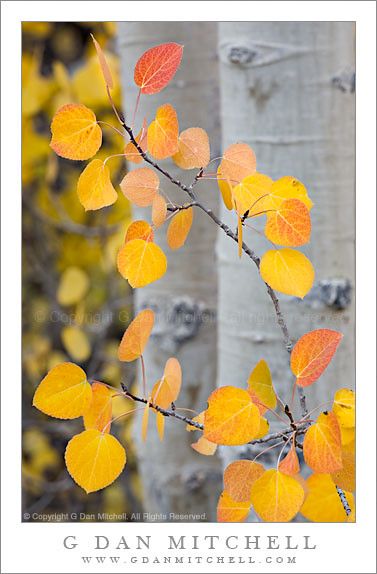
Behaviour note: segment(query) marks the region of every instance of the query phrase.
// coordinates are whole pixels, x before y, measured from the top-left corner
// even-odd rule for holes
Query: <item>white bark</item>
[[[313,262],[316,272],[316,286],[303,302],[278,294],[291,335],[295,339],[315,328],[330,328],[343,331],[344,338],[334,360],[320,380],[306,391],[309,410],[331,399],[336,388],[354,386],[354,302],[347,303],[348,284],[354,287],[354,241],[355,171],[354,24],[345,22],[237,22],[220,24],[219,38],[222,136],[223,149],[230,144],[239,141],[249,143],[256,153],[258,171],[269,175],[275,179],[285,175],[294,175],[305,184],[315,205],[312,211],[312,241],[302,249]],[[286,402],[290,397],[292,380],[288,358],[270,299],[253,263],[246,257],[238,259],[236,246],[219,231],[218,244],[219,268],[219,331],[218,386],[230,383],[244,387],[249,373],[260,358],[268,360],[276,388]],[[245,234],[246,242],[260,255],[270,248],[269,243],[257,233],[247,230]],[[221,217],[235,229],[235,218],[223,206]],[[262,230],[264,216],[252,224]],[[346,308],[336,309],[337,304]]]
[[[216,385],[216,322],[212,320],[202,323],[203,312],[214,313],[217,301],[217,280],[214,254],[217,228],[204,215],[196,210],[192,229],[186,245],[176,253],[168,249],[165,238],[165,227],[156,234],[158,242],[167,254],[168,270],[163,279],[135,292],[135,307],[150,306],[156,311],[155,335],[148,344],[145,359],[149,390],[161,376],[168,356],[176,356],[181,362],[183,373],[183,386],[176,406],[190,408],[199,411],[205,408],[207,398]],[[133,80],[134,65],[144,51],[157,44],[174,41],[185,45],[181,68],[169,86],[157,95],[142,96],[136,124],[138,130],[144,116],[151,122],[159,105],[170,102],[177,110],[181,130],[196,126],[204,128],[210,137],[212,157],[219,154],[219,143],[217,37],[217,25],[213,23],[189,23],[138,22],[119,24],[119,44],[122,63],[122,72],[124,109],[127,119],[131,121],[137,93]],[[141,442],[140,416],[137,417],[134,433],[141,477],[144,489],[144,505],[147,512],[182,512],[205,513],[208,519],[214,520],[218,492],[221,487],[221,469],[217,457],[206,457],[198,454],[189,445],[199,437],[186,431],[184,424],[174,420],[166,420],[164,442],[160,443],[155,430],[155,416],[150,412],[149,433],[146,443]],[[216,209],[219,197],[210,183],[201,183],[198,192],[205,202]],[[171,199],[183,204],[190,199],[160,176],[161,186]],[[162,162],[172,174],[185,182],[192,182],[196,171],[182,172],[170,161]],[[150,218],[149,210],[135,208],[134,219]]]

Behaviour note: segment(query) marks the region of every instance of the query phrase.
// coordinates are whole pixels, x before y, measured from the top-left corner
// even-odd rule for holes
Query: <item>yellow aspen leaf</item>
[[[89,279],[87,274],[81,268],[74,266],[70,266],[62,273],[57,292],[57,299],[59,304],[63,306],[68,306],[76,304],[84,298],[89,288]]]
[[[165,418],[163,414],[157,411],[156,414],[156,425],[157,431],[160,441],[163,441],[164,436],[165,424]]]
[[[291,176],[285,176],[274,182],[273,182],[271,190],[268,196],[261,201],[263,204],[263,209],[279,209],[284,201],[288,199],[297,199],[303,202],[309,210],[313,207],[313,204],[307,193],[305,186],[297,179]]]
[[[265,253],[261,259],[260,268],[261,277],[271,288],[288,295],[296,296],[302,298],[309,292],[313,284],[315,272],[310,260],[301,252],[288,248],[281,248],[283,249],[270,250]]]
[[[350,428],[355,427],[355,393],[351,389],[343,388],[335,392],[333,407],[333,411],[336,416],[341,427]]]
[[[76,483],[85,490],[87,494],[97,491],[104,488],[113,482],[121,473],[126,463],[126,454],[124,448],[115,437],[107,433],[102,433],[96,429],[89,429],[73,437],[68,444],[65,453],[65,460],[68,472]]]
[[[92,385],[92,399],[88,407],[83,416],[85,430],[96,429],[100,431],[109,433],[110,431],[112,415],[112,398],[113,392],[105,385],[99,382],[94,382]]]
[[[111,205],[116,201],[118,197],[117,193],[112,184],[110,178],[110,172],[108,167],[102,160],[94,159],[87,166],[81,174],[78,181],[77,187],[77,191],[80,203],[82,204],[86,211],[99,209]]]
[[[144,409],[142,419],[142,441],[145,442],[147,438],[148,426],[150,408],[148,403]]]
[[[74,364],[69,362],[65,362],[52,368],[37,387],[33,400],[33,405],[45,414],[62,419],[72,419],[83,415],[91,400],[92,392],[91,387],[87,380],[86,374],[81,368]]]
[[[137,164],[142,163],[143,159],[138,150],[132,142],[126,144],[124,150],[124,154],[127,160],[133,163]],[[147,123],[144,117],[143,125],[139,133],[135,139],[144,153],[147,151]]]
[[[350,428],[344,427],[340,424],[341,437],[341,441],[342,445],[347,445],[353,441],[355,440],[355,428]]]
[[[178,151],[172,158],[176,165],[182,169],[188,170],[196,168],[203,168],[207,166],[210,160],[210,148],[208,134],[201,128],[194,128],[189,128],[180,133],[178,140]]]
[[[260,426],[260,416],[258,408],[253,402],[248,392],[239,388],[230,386],[226,386],[218,389],[213,392],[208,399],[208,407],[205,413],[204,431],[203,436],[212,442],[223,445],[241,445],[245,444],[254,438],[258,433]]]
[[[279,464],[278,470],[283,473],[290,476],[294,476],[300,472],[300,466],[298,456],[293,442],[288,453]]]
[[[251,487],[256,480],[261,477],[265,470],[262,464],[247,460],[240,460],[230,463],[225,469],[223,478],[225,490],[235,502],[250,502],[251,494]]]
[[[154,325],[154,312],[150,309],[144,309],[137,315],[129,325],[124,334],[118,349],[118,357],[120,361],[130,362],[133,361],[141,356],[148,341]]]
[[[69,354],[71,358],[81,363],[86,361],[89,357],[91,353],[91,346],[88,338],[85,332],[79,327],[75,325],[68,325],[62,329],[61,333],[61,337],[65,351]]]
[[[126,198],[137,206],[144,207],[151,205],[153,200],[159,189],[159,179],[156,173],[152,169],[145,167],[141,168],[138,168],[126,174],[121,183],[120,184],[121,189]]]
[[[80,104],[67,104],[59,109],[53,118],[51,126],[52,138],[50,144],[51,148],[60,156],[68,159],[77,160],[85,160],[90,158],[95,155],[101,146],[102,140],[102,132],[97,122],[95,114],[91,110],[85,106]]]
[[[320,377],[331,361],[343,336],[340,332],[327,329],[320,329],[306,333],[298,340],[293,349],[291,355],[291,370],[296,377],[296,385],[304,387],[311,385]]]
[[[191,228],[193,220],[193,208],[191,207],[186,209],[181,210],[176,214],[173,217],[169,224],[167,231],[167,242],[169,247],[174,250],[178,249],[183,246],[186,240]]]
[[[154,232],[152,228],[148,222],[143,220],[137,220],[132,222],[127,229],[125,239],[125,243],[126,243],[134,239],[141,239],[145,241],[153,241],[154,237]]]
[[[307,431],[303,443],[303,453],[306,464],[316,473],[332,473],[342,469],[341,437],[339,424],[334,413],[325,411],[319,415],[317,422],[310,427]]]
[[[167,214],[167,204],[163,196],[158,193],[154,198],[152,204],[152,222],[156,228],[160,227],[165,222]]]
[[[240,216],[238,214],[237,219],[237,230],[238,250],[238,255],[240,259],[242,255],[243,239],[243,233],[242,220]]]
[[[219,188],[221,192],[225,206],[230,210],[233,209],[232,188],[238,184],[246,177],[253,174],[256,170],[256,160],[254,152],[246,143],[237,143],[229,146],[224,153],[217,172]]]
[[[111,89],[114,87],[113,81],[110,69],[107,62],[104,54],[100,45],[92,34],[91,35],[92,39],[96,50],[101,69],[106,85]]]
[[[275,212],[267,212],[267,220],[265,228],[265,234],[267,238],[276,244],[287,246],[295,247],[303,245],[310,240],[311,227],[311,223],[309,211],[305,204],[301,201],[296,199],[290,199],[282,202],[281,206]]]
[[[167,262],[165,254],[156,244],[139,239],[135,239],[126,243],[120,250],[117,257],[117,266],[120,273],[123,277],[127,279],[132,288],[137,288],[145,286],[159,279],[165,274],[167,267]]]
[[[270,469],[254,482],[251,489],[251,501],[255,511],[265,522],[290,522],[300,510],[304,500],[305,495],[304,490],[300,483],[294,478],[274,469]]]
[[[146,94],[154,94],[160,92],[171,80],[175,74],[181,62],[183,51],[183,45],[175,43],[163,43],[148,50],[141,56],[136,64],[134,72],[134,81],[140,88],[141,93]]]
[[[347,515],[341,501],[335,485],[329,474],[319,474],[312,474],[306,481],[308,492],[304,503],[300,511],[303,516],[309,520],[315,522],[347,522]],[[345,492],[346,499],[352,511],[354,508],[354,499],[352,493]]]
[[[277,402],[276,395],[272,383],[272,379],[269,367],[265,360],[260,360],[250,374],[248,380],[248,391],[252,397],[261,414],[265,413],[267,409],[275,409]]]
[[[250,501],[242,502],[233,500],[227,491],[223,491],[220,496],[217,507],[217,522],[244,522],[249,514],[251,505]]]
[[[263,203],[263,199],[271,190],[273,182],[271,178],[261,173],[255,173],[246,177],[237,185],[233,189],[233,198],[237,212],[240,216],[244,216],[251,217],[264,211]]]
[[[355,443],[353,442],[342,447],[342,469],[330,475],[335,484],[344,490],[351,492],[354,492],[356,487],[355,478]]]
[[[147,138],[149,152],[155,159],[165,159],[175,154],[178,150],[178,138],[179,128],[177,115],[173,107],[169,104],[165,104],[157,109],[155,118],[149,126]]]
[[[172,402],[175,402],[180,392],[182,381],[182,373],[180,364],[177,359],[172,357],[167,360],[162,378],[157,382],[155,384],[152,390],[151,397],[151,402],[154,404],[166,409],[170,407]]]
[[[217,449],[217,445],[206,439],[205,437],[201,436],[197,441],[197,442],[191,444],[191,447],[197,452],[205,456],[210,456],[214,455]]]
[[[260,419],[260,426],[257,434],[254,439],[258,439],[264,437],[269,431],[270,426],[268,421],[266,418],[262,417]]]

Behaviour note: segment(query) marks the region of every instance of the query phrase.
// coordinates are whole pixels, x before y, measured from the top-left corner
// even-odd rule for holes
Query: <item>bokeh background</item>
[[[141,442],[140,413],[126,417],[113,425],[113,431],[127,448],[127,467],[118,480],[105,490],[87,495],[72,481],[65,468],[63,454],[68,439],[83,428],[81,421],[61,421],[44,416],[31,406],[33,392],[50,367],[68,359],[82,366],[89,376],[119,386],[120,379],[137,389],[138,375],[133,366],[120,365],[116,357],[119,340],[136,309],[153,306],[157,323],[145,354],[149,386],[159,379],[168,356],[178,356],[183,368],[183,384],[178,406],[201,411],[215,386],[245,386],[249,372],[262,357],[268,361],[276,390],[285,398],[293,380],[274,312],[258,275],[247,258],[238,259],[234,245],[198,212],[187,245],[176,253],[168,251],[163,228],[156,233],[156,240],[168,254],[168,271],[162,279],[133,293],[115,269],[115,258],[130,220],[150,217],[144,209],[132,209],[121,193],[114,206],[86,214],[77,198],[76,183],[85,163],[59,159],[49,147],[51,118],[60,106],[71,101],[88,105],[101,121],[115,123],[90,35],[94,34],[107,56],[115,82],[113,98],[129,119],[133,114],[137,93],[133,80],[134,64],[145,50],[163,42],[176,42],[185,45],[183,63],[170,85],[156,96],[142,98],[135,125],[136,133],[145,116],[150,123],[158,106],[170,101],[177,110],[181,129],[202,126],[210,137],[212,158],[218,157],[228,145],[242,140],[256,151],[258,170],[276,179],[291,174],[304,182],[315,205],[312,211],[312,242],[303,248],[317,270],[314,288],[303,301],[285,296],[279,297],[293,340],[310,330],[326,327],[343,331],[343,343],[322,379],[307,392],[309,409],[332,400],[336,388],[354,387],[355,181],[355,25],[351,22],[56,22],[23,23],[22,90],[23,154],[23,512],[42,520],[86,520],[162,520],[168,512],[197,514],[187,520],[215,520],[217,497],[222,488],[222,467],[234,457],[255,457],[255,450],[221,448],[213,458],[199,455],[190,446],[197,439],[175,420],[166,425],[165,441],[161,443],[151,420],[147,442]],[[201,199],[235,229],[236,221],[221,203],[215,180],[197,184]],[[122,153],[123,143],[118,134],[104,128],[99,158]],[[116,188],[129,167],[120,156],[109,160],[112,182]],[[245,229],[244,239],[260,255],[269,247],[254,230]],[[190,183],[193,173],[183,173],[169,160],[163,164],[175,176]],[[185,201],[169,183],[161,182],[164,192],[179,203]],[[124,405],[115,403],[114,412],[124,412]],[[150,515],[131,518],[143,510]],[[256,231],[261,231],[261,221],[255,221]]]
[[[23,508],[27,513],[82,512],[123,512],[140,510],[141,491],[132,455],[132,442],[129,438],[130,419],[114,425],[115,432],[123,441],[127,441],[128,473],[124,481],[90,497],[74,485],[66,473],[63,455],[67,440],[82,429],[80,421],[62,421],[49,419],[30,405],[37,384],[50,368],[63,361],[70,360],[83,366],[89,374],[118,385],[121,375],[117,354],[118,343],[133,313],[129,286],[114,269],[115,255],[131,216],[129,204],[122,194],[111,209],[85,213],[77,198],[76,183],[84,163],[63,160],[49,148],[51,119],[58,108],[66,103],[77,102],[88,106],[104,121],[113,121],[112,115],[90,33],[94,34],[104,48],[112,69],[115,85],[112,96],[119,107],[121,103],[119,60],[114,51],[115,24],[110,22],[98,23],[36,23],[23,23],[22,96],[23,148],[22,153],[23,211]],[[98,158],[121,153],[120,138],[103,129],[103,143]],[[110,159],[113,177],[117,179],[124,165],[121,157]]]

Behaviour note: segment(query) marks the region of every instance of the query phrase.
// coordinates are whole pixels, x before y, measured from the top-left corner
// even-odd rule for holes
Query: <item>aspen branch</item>
[[[172,176],[169,172],[162,168],[153,160],[143,150],[135,139],[132,129],[122,120],[122,124],[129,136],[131,142],[136,148],[143,159],[152,166],[183,191],[188,194],[194,204],[209,216],[217,226],[223,230],[225,234],[238,244],[238,236],[229,227],[216,216],[212,210],[208,208],[199,201],[193,189],[203,175],[203,168],[201,168],[190,185],[187,186]],[[288,328],[281,309],[279,300],[274,291],[265,281],[267,292],[273,304],[278,324],[282,332],[285,346],[288,353],[290,354],[293,347],[293,343],[289,333]],[[247,256],[252,260],[260,273],[260,259],[246,243],[242,241],[242,249]],[[298,393],[303,418],[307,416],[308,411],[306,403],[306,398],[302,388],[298,386]]]
[[[343,506],[344,509],[348,517],[350,515],[352,511],[350,507],[344,491],[339,487],[336,484],[336,489]]]

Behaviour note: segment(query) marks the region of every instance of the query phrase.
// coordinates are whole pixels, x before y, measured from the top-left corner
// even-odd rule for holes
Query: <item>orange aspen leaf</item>
[[[134,239],[141,239],[148,242],[153,242],[154,236],[154,232],[152,228],[148,222],[143,220],[136,220],[131,223],[127,229],[125,237],[125,243],[126,243]]]
[[[111,89],[114,87],[113,81],[110,69],[107,62],[104,54],[100,45],[92,34],[91,35],[92,39],[96,50],[101,69],[106,85]]]
[[[331,361],[343,336],[340,332],[327,329],[320,329],[306,333],[298,340],[293,349],[291,355],[291,370],[296,377],[296,385],[304,387],[311,385],[320,377]]]
[[[355,393],[350,389],[344,388],[337,391],[334,396],[333,411],[336,416],[341,427],[350,428],[355,427]]]
[[[241,445],[245,444],[254,438],[258,433],[260,426],[260,417],[259,410],[253,402],[248,392],[242,389],[230,386],[226,386],[218,389],[213,392],[208,399],[208,407],[205,413],[204,431],[203,436],[212,442],[223,445]]]
[[[241,522],[245,521],[250,511],[251,504],[250,501],[242,502],[233,500],[227,491],[223,491],[220,496],[218,503],[217,510],[217,522]]]
[[[206,439],[205,437],[201,436],[198,440],[197,442],[191,444],[191,447],[197,452],[205,456],[210,456],[214,455],[217,449],[217,445]]]
[[[276,211],[267,213],[267,220],[265,228],[265,233],[266,237],[276,244],[287,246],[295,247],[303,245],[310,240],[311,227],[311,223],[309,211],[305,204],[301,201],[296,199],[290,199],[282,202],[281,206]]]
[[[261,173],[255,173],[246,177],[237,185],[233,189],[233,198],[236,206],[237,212],[240,216],[244,216],[247,212],[247,216],[250,217],[254,214],[258,214],[264,210],[263,203],[263,199],[271,190],[273,182],[271,178]]]
[[[118,349],[118,357],[120,361],[131,362],[140,357],[143,353],[146,345],[148,341],[154,325],[154,312],[150,309],[144,309],[137,315],[129,325],[124,334]]]
[[[300,511],[303,516],[309,520],[315,522],[347,522],[347,515],[341,501],[335,485],[329,474],[321,474],[312,474],[306,481],[308,492],[304,503]],[[351,510],[354,509],[354,499],[352,493],[345,492],[346,498]]]
[[[98,430],[94,429],[89,429],[73,437],[68,444],[65,453],[65,460],[68,472],[76,483],[88,493],[97,491],[104,488],[113,482],[119,475],[122,471],[126,463],[126,454],[123,447],[113,435],[106,433],[102,433]]]
[[[210,160],[210,148],[208,134],[201,128],[189,128],[180,133],[178,140],[178,151],[172,158],[176,165],[182,169],[188,170],[196,168],[203,168],[207,166]]]
[[[288,453],[279,464],[278,470],[283,473],[290,476],[294,476],[300,472],[300,466],[298,456],[293,442]]]
[[[303,503],[305,495],[304,490],[300,483],[294,478],[274,469],[270,469],[254,482],[251,489],[251,501],[255,511],[265,522],[290,522],[299,511]]]
[[[261,477],[265,470],[262,464],[247,460],[240,460],[230,463],[225,469],[223,478],[224,482],[224,489],[234,501],[241,502],[246,502],[250,501],[251,495],[251,488],[256,479]]]
[[[96,210],[113,204],[117,200],[118,196],[111,182],[109,168],[102,160],[94,159],[89,163],[81,174],[78,181],[77,187],[77,191],[80,203],[82,204],[86,211],[91,210]]]
[[[165,159],[175,154],[178,150],[178,142],[179,126],[176,112],[171,104],[165,104],[158,108],[156,114],[155,118],[149,126],[147,135],[148,149],[151,155],[157,159]]]
[[[248,391],[252,397],[261,414],[265,413],[267,409],[275,409],[277,402],[276,395],[272,383],[272,377],[268,365],[265,360],[260,360],[250,374],[248,380]]]
[[[342,468],[341,436],[339,424],[333,412],[324,412],[319,415],[316,423],[311,426],[307,431],[303,443],[303,453],[306,464],[316,473],[334,473]]]
[[[79,104],[67,104],[59,109],[53,118],[51,126],[52,138],[50,144],[51,148],[60,156],[68,159],[77,160],[85,160],[90,158],[95,155],[101,146],[102,140],[102,132],[97,122],[95,114],[90,109],[83,105]]]
[[[163,375],[160,381],[156,382],[152,390],[151,397],[151,402],[165,409],[169,408],[172,402],[175,402],[180,392],[182,381],[182,373],[179,361],[175,358],[169,358],[166,363]]]
[[[134,80],[136,84],[140,89],[141,93],[146,94],[154,94],[159,92],[164,89],[174,76],[181,62],[184,46],[176,43],[166,43],[154,47],[146,51],[140,58],[136,64],[134,72]]]
[[[267,251],[262,257],[260,265],[260,273],[263,280],[273,289],[286,294],[303,298],[309,292],[313,285],[315,272],[310,260],[301,252],[288,248],[276,249]]]
[[[156,414],[156,426],[158,434],[160,441],[163,441],[164,436],[165,424],[165,418],[163,414],[157,411]]]
[[[165,274],[167,267],[167,262],[165,254],[156,244],[139,239],[135,239],[126,243],[120,250],[117,257],[117,266],[120,273],[129,283],[134,288],[143,287],[159,279]]]
[[[165,222],[167,214],[167,204],[163,196],[158,193],[154,198],[152,204],[152,222],[156,228],[160,227]]]
[[[313,206],[313,204],[307,193],[305,186],[297,179],[291,176],[285,176],[274,182],[273,182],[271,190],[268,196],[261,201],[263,204],[263,209],[279,209],[284,201],[288,199],[297,199],[303,202],[309,211]]]
[[[124,149],[124,154],[127,160],[136,164],[142,163],[143,159],[140,153],[132,142],[128,142]],[[145,117],[144,119],[142,128],[138,134],[135,139],[139,145],[143,152],[147,152],[147,123]]]
[[[156,173],[149,168],[143,167],[145,168],[138,168],[126,174],[120,184],[121,189],[126,198],[137,206],[144,207],[151,205],[153,200],[157,193],[159,188],[159,179]]]
[[[144,409],[143,415],[142,418],[142,441],[145,442],[147,438],[148,426],[150,408],[148,403]]]
[[[177,214],[175,214],[169,224],[167,231],[167,242],[170,249],[174,250],[178,249],[183,246],[186,240],[191,228],[193,220],[194,212],[192,207],[180,210]]]
[[[99,382],[94,382],[92,385],[92,399],[88,407],[83,416],[85,430],[96,429],[102,432],[110,433],[110,424],[112,417],[112,396],[113,392],[105,385]]]
[[[72,419],[83,415],[91,400],[92,390],[85,373],[81,368],[74,364],[69,362],[65,362],[53,367],[44,378],[37,388],[33,398],[33,405],[45,414],[62,419]]]
[[[256,160],[254,152],[246,143],[237,143],[229,146],[224,153],[217,172],[218,178],[218,183],[223,199],[224,203],[229,210],[233,209],[232,192],[232,188],[242,181],[246,177],[253,174],[256,170]]]

